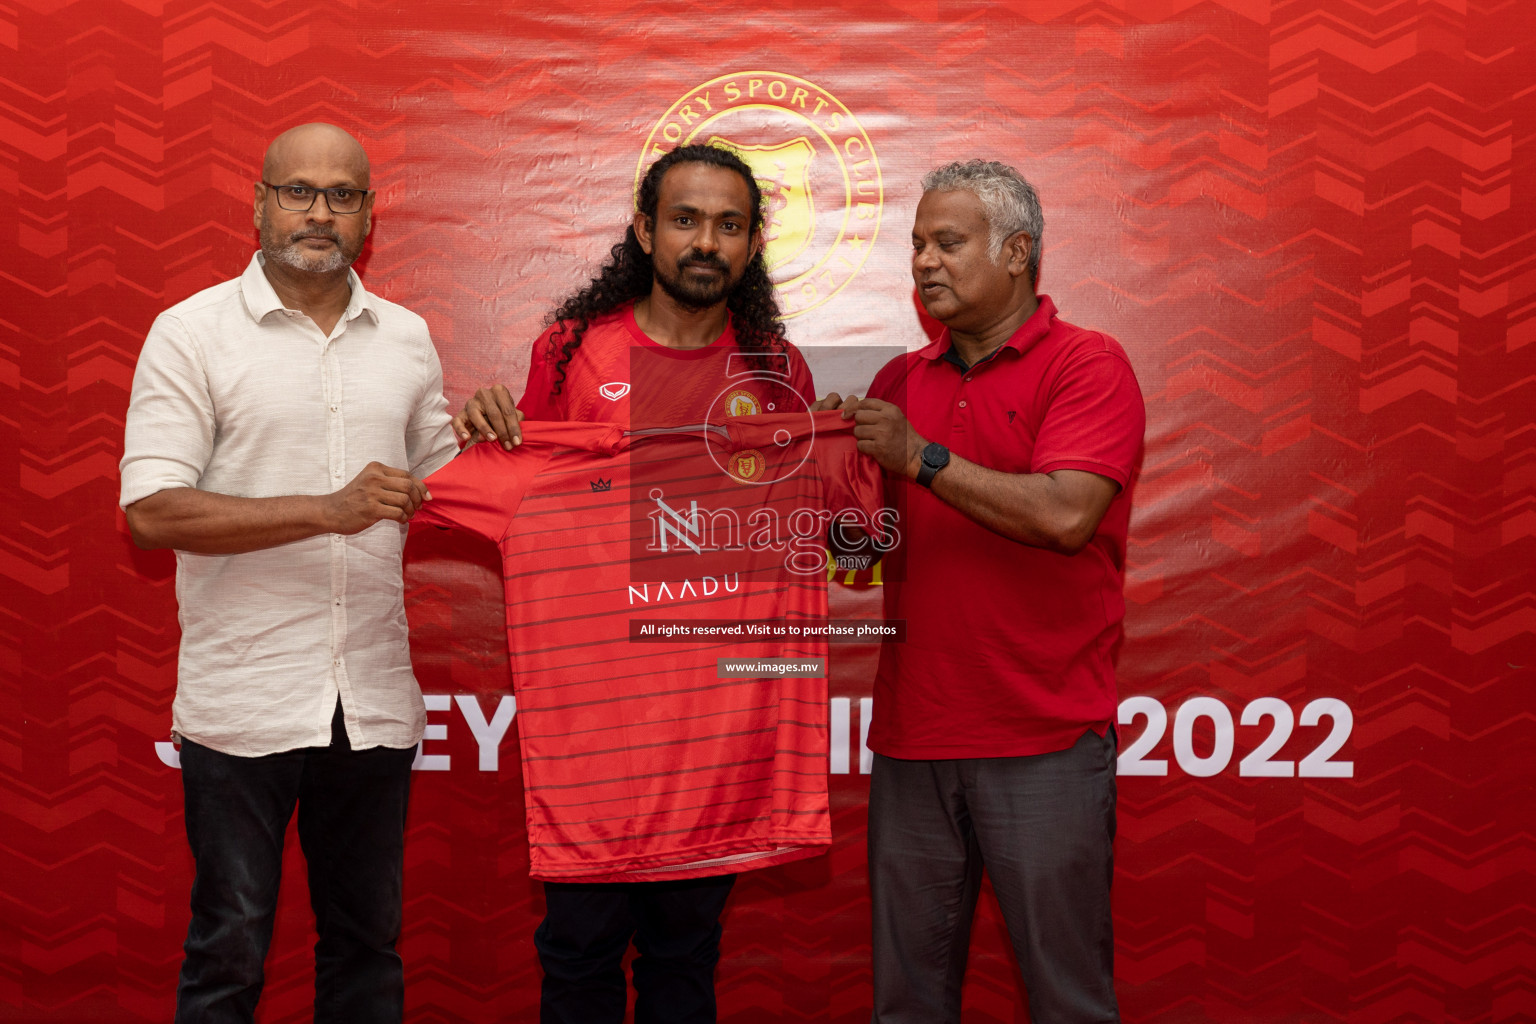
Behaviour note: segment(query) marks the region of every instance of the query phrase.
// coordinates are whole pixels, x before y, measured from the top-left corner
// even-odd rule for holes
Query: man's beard
[[[281,240],[269,222],[264,222],[260,234],[261,249],[269,261],[275,261],[302,272],[318,274],[330,273],[348,268],[358,257],[361,247],[349,250],[335,229],[314,225]],[[335,247],[317,258],[306,253],[300,246],[301,239],[312,237],[323,238],[332,241]]]
[[[717,254],[710,255],[694,249],[680,257],[676,265],[666,269],[661,261],[653,262],[654,276],[666,294],[685,308],[692,310],[702,310],[715,305],[727,298],[739,281],[731,279],[729,262]],[[685,272],[688,265],[703,266],[721,271],[719,275],[707,280],[690,279]]]

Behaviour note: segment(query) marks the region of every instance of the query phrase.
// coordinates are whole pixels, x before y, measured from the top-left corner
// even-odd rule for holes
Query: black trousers
[[[627,993],[622,961],[632,939],[638,954],[632,965],[636,992],[635,1024],[714,1024],[716,1017],[714,976],[720,953],[721,915],[736,876],[732,874],[672,882],[596,883],[545,883],[547,914],[535,933],[535,943],[544,972],[541,994],[540,1024],[620,1024],[624,1019]]]
[[[1115,744],[1113,730],[1101,737],[1089,731],[1067,750],[1022,757],[913,761],[874,756],[869,807],[869,852],[873,921],[874,1014],[877,1024],[958,1024],[971,928],[983,867],[991,879],[1027,990],[1031,1020],[1039,1024],[1104,1024],[1120,1020],[1113,984],[1113,944],[1110,900],[1115,824]]]
[[[191,901],[192,913],[177,992],[176,1024],[219,1024],[252,1021],[264,980],[263,966],[273,930],[286,828],[296,808],[317,930],[315,1020],[319,1024],[370,1024],[403,1020],[403,967],[395,948],[401,926],[404,827],[414,748],[350,750],[338,708],[331,745],[251,758],[230,756],[183,739],[181,757],[187,834],[196,865]]]

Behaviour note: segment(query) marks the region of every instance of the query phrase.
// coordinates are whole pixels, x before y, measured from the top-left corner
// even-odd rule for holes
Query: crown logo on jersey
[[[607,492],[611,490],[612,479],[597,478],[599,479],[589,482],[592,492],[596,493]]]
[[[618,401],[627,395],[631,388],[630,382],[615,382],[604,383],[598,389],[600,395],[611,401]]]

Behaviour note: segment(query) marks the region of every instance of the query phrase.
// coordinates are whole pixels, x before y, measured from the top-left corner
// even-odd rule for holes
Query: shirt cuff
[[[121,468],[121,482],[119,507],[126,509],[130,505],[162,490],[187,487],[195,489],[199,477],[185,464],[171,459],[159,458],[139,458],[131,461],[125,460]]]
[[[1065,469],[1092,473],[1113,480],[1124,490],[1130,478],[1130,473],[1121,467],[1105,462],[1086,457],[1055,458],[1034,468],[1033,472],[1043,474]]]

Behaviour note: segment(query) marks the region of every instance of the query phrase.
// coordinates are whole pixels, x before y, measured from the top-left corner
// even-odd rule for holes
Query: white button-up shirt
[[[259,253],[240,278],[208,289],[160,314],[147,336],[136,370],[127,418],[120,501],[123,508],[162,489],[189,487],[241,497],[326,494],[341,488],[372,460],[424,477],[447,462],[457,451],[442,391],[442,371],[424,319],[366,291],[352,272],[350,304],[328,338],[308,316],[285,308],[264,274]],[[251,756],[328,743],[338,694],[352,747],[410,747],[422,738],[424,706],[409,660],[401,565],[406,526],[383,520],[352,537],[325,534],[249,553],[216,556],[177,551],[176,588],[182,634],[172,732],[228,754]]]

